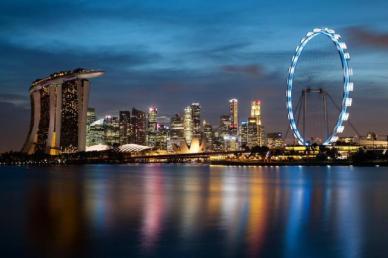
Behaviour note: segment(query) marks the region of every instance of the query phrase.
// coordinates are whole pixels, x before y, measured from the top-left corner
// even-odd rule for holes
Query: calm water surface
[[[87,165],[81,166],[37,168],[15,167],[0,167],[0,257],[212,257],[388,257],[388,168],[327,167],[224,167],[181,165]]]

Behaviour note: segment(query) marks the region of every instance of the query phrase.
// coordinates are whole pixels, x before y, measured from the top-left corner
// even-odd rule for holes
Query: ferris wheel
[[[353,91],[354,85],[351,79],[353,75],[353,71],[349,63],[350,55],[347,49],[347,45],[341,40],[341,36],[331,29],[327,28],[315,28],[313,31],[309,32],[302,39],[297,47],[289,68],[287,83],[286,102],[288,117],[290,128],[298,144],[308,146],[313,143],[306,136],[306,116],[308,105],[307,97],[312,94],[316,94],[320,96],[322,101],[324,126],[325,133],[321,142],[324,145],[330,145],[338,140],[338,134],[342,133],[345,128],[345,123],[349,118],[349,109],[352,105],[351,91]],[[336,103],[328,91],[321,87],[317,88],[309,87],[303,88],[299,96],[293,91],[294,87],[295,72],[297,67],[298,62],[305,47],[311,40],[319,35],[323,35],[330,39],[335,46],[340,58],[342,70],[342,81],[341,85],[342,91],[342,95],[340,103]],[[339,114],[331,128],[329,129],[327,103],[331,103],[337,110]]]

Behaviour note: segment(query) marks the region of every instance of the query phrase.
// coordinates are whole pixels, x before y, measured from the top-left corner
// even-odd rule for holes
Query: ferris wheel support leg
[[[303,92],[303,123],[302,121],[303,125],[303,137],[306,137],[306,121],[307,105],[307,94],[305,89]]]
[[[324,91],[322,94],[323,105],[324,113],[324,120],[326,128],[324,129],[326,129],[326,133],[325,137],[328,137],[329,135],[329,125],[328,118],[327,103],[327,99],[326,94]]]

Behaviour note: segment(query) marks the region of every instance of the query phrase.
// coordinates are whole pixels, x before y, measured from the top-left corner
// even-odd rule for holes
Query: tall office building
[[[238,127],[239,123],[238,118],[238,100],[234,98],[235,99],[230,99],[229,102],[230,115],[231,125],[230,124],[231,134],[233,135],[237,135],[238,131]]]
[[[222,136],[227,135],[230,133],[231,121],[231,117],[228,115],[224,115],[220,116],[220,122],[218,130]]]
[[[27,138],[21,151],[30,154],[37,152],[43,152],[55,155],[62,152],[68,152],[85,151],[86,143],[86,129],[88,101],[90,83],[88,79],[101,76],[104,72],[82,69],[78,69],[71,71],[64,71],[55,73],[46,78],[35,80],[29,90],[31,102],[31,122]]]
[[[225,149],[225,141],[224,139],[230,135],[230,132],[231,120],[229,115],[222,115],[221,117],[220,115],[219,127],[214,131],[213,144],[213,150],[217,151],[221,151]]]
[[[222,148],[223,150],[227,150],[227,141],[231,135],[231,117],[228,115],[222,115],[220,118],[220,125],[218,129],[218,134],[219,138],[218,141],[222,143]],[[220,146],[219,148],[221,148]]]
[[[205,147],[206,151],[210,151],[213,150],[213,129],[211,125],[205,121],[203,121],[203,134],[202,141],[205,141]]]
[[[155,148],[158,150],[167,150],[169,149],[170,131],[171,118],[166,116],[160,116],[156,118],[157,122],[157,130]]]
[[[120,143],[120,126],[119,119],[117,116],[113,116],[107,115],[104,120],[105,138],[105,144],[112,146],[119,145]]]
[[[191,144],[191,143],[193,136],[193,123],[192,110],[191,106],[187,106],[184,110],[184,117],[183,121],[184,125],[184,137],[187,144],[189,147]]]
[[[199,139],[201,138],[201,123],[200,119],[201,107],[199,103],[192,103],[191,106],[192,113],[193,129],[193,137],[195,137]]]
[[[151,106],[149,109],[148,114],[147,128],[146,141],[147,145],[151,147],[155,147],[156,146],[157,126],[157,109],[155,106]]]
[[[131,119],[131,112],[129,111],[119,111],[119,139],[120,145],[129,144],[131,139],[132,132]]]
[[[93,108],[88,108],[87,113],[86,130],[86,146],[91,146],[90,131],[90,127],[92,123],[96,121],[96,116],[95,109]]]
[[[261,115],[261,103],[259,100],[255,100],[251,102],[251,113],[249,119],[248,117],[247,134],[247,145],[250,149],[251,148],[255,146],[264,146],[265,144],[265,139],[264,128],[262,124]]]
[[[101,144],[106,144],[105,141],[105,130],[104,119],[99,119],[90,124],[88,129],[87,140],[87,146],[91,146]]]
[[[89,125],[94,122],[96,121],[96,115],[95,108],[88,108],[87,113],[87,125]]]
[[[256,119],[257,120],[257,124],[261,125],[261,104],[260,100],[253,100],[251,103],[251,111],[250,116]]]
[[[168,143],[168,149],[171,150],[178,149],[183,144],[185,144],[184,129],[184,125],[182,117],[178,114],[177,114],[171,118],[170,129],[170,133]]]
[[[155,106],[151,106],[149,109],[148,116],[148,122],[147,127],[148,125],[148,131],[153,132],[155,132],[157,129],[157,108]]]
[[[248,122],[244,121],[245,122],[241,122],[239,133],[240,148],[243,149],[245,149],[247,147],[248,143]]]
[[[132,132],[131,139],[131,143],[133,143],[141,145],[145,145],[146,143],[146,113],[140,110],[134,108],[132,109],[131,120]]]
[[[169,131],[170,131],[168,127],[163,125],[159,125],[158,128],[155,139],[155,149],[160,150],[167,150],[168,148]]]
[[[259,127],[256,122],[257,122],[255,118],[253,117],[249,117],[248,120],[247,129],[247,133],[246,138],[247,136],[246,146],[250,148],[257,146],[259,146],[258,139],[259,131]]]

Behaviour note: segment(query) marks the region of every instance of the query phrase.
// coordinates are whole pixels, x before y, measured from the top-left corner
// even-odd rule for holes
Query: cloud
[[[19,107],[23,107],[28,108],[29,106],[29,99],[24,95],[8,93],[1,93],[0,96],[0,102],[5,103],[12,104]]]
[[[350,34],[351,40],[355,42],[360,45],[368,46],[372,47],[388,49],[388,33],[385,33],[377,32],[365,27],[352,27],[348,29],[348,33]]]
[[[222,67],[222,69],[224,72],[231,73],[237,73],[246,74],[252,76],[257,76],[259,77],[264,75],[264,69],[262,66],[254,64],[249,64],[251,65],[226,65]]]

